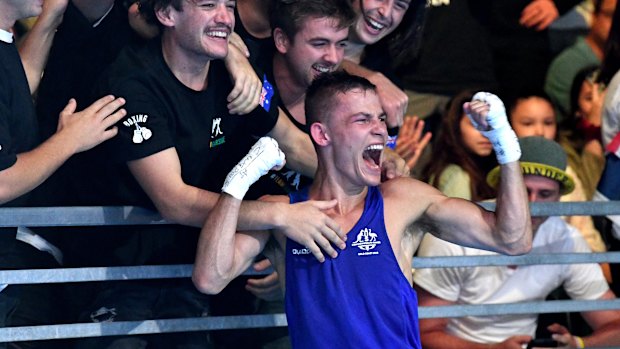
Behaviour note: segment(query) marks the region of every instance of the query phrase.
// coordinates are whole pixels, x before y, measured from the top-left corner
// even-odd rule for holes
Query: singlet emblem
[[[365,228],[360,230],[360,231],[357,235],[356,240],[352,244],[353,247],[357,247],[359,249],[364,252],[358,252],[358,256],[371,255],[375,255],[380,253],[377,251],[371,251],[379,244],[381,244],[381,241],[377,239],[378,235],[372,232],[371,228]]]

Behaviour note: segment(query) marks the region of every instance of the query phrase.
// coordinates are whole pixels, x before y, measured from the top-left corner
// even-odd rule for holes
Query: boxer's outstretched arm
[[[503,102],[495,95],[484,92],[478,92],[473,97],[471,102],[465,103],[464,108],[473,125],[479,129],[492,143],[500,166],[501,176],[498,190],[496,211],[494,213],[482,209],[477,206],[473,207],[462,201],[448,198],[443,199],[432,205],[427,212],[428,216],[437,221],[438,226],[444,226],[440,231],[453,230],[463,237],[456,236],[453,238],[468,240],[483,244],[484,248],[508,254],[521,254],[526,253],[531,249],[532,235],[527,195],[520,167],[518,162],[521,152],[517,137],[508,122]]]

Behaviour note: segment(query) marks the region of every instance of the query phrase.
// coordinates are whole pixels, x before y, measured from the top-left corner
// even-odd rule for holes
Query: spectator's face
[[[370,45],[375,43],[396,29],[401,22],[405,14],[409,7],[411,0],[354,0],[352,3],[354,9],[358,15],[358,17],[352,28],[351,35],[351,40],[358,44]]]
[[[293,40],[288,39],[284,33],[278,30],[275,34],[276,45],[280,53],[284,55],[285,61],[292,77],[297,85],[306,88],[311,84],[315,77],[322,73],[334,71],[338,69],[344,57],[344,49],[347,42],[348,32],[348,28],[338,28],[336,21],[332,18],[310,18],[305,21],[295,36]]]
[[[530,97],[528,98],[519,100],[517,104],[511,113],[510,118],[511,124],[518,137],[541,136],[547,139],[554,140],[557,132],[557,124],[555,116],[555,112],[551,104],[543,98],[537,97]]]
[[[600,118],[600,113],[593,113],[597,115],[589,115],[593,107],[593,91],[594,85],[588,81],[583,81],[578,98],[578,107],[579,107],[577,112],[579,116],[585,118],[591,123],[596,126],[600,126],[601,121]]]
[[[235,1],[231,0],[187,0],[182,3],[182,11],[177,11],[171,6],[168,8],[170,12],[168,23],[162,23],[166,26],[170,27],[171,36],[173,36],[179,47],[185,51],[188,55],[200,58],[213,59],[222,59],[226,57],[228,53],[228,43],[229,37],[233,30],[235,22],[234,15]]]
[[[337,167],[346,178],[345,182],[358,186],[375,186],[381,183],[381,163],[384,145],[387,139],[387,131],[385,121],[385,114],[382,108],[377,95],[374,91],[364,91],[355,89],[343,94],[339,93],[326,122],[330,144],[327,150],[333,154],[333,160]]]
[[[493,150],[491,142],[478,131],[472,124],[469,118],[463,113],[460,123],[461,137],[463,143],[469,152],[482,157],[485,157],[491,154],[492,150]]]
[[[8,16],[9,22],[36,16],[40,15],[42,11],[43,4],[43,0],[4,0],[5,3],[3,8],[7,13],[1,14],[4,16]],[[1,28],[7,30],[11,28]]]
[[[535,175],[524,175],[524,181],[527,191],[529,202],[555,202],[559,201],[561,195],[560,192],[560,183],[552,179],[546,177]],[[536,232],[538,228],[548,217],[532,217],[531,219],[533,232]]]
[[[611,26],[614,11],[617,4],[617,0],[602,0],[600,11],[594,15],[591,31],[592,31],[592,36],[596,42],[600,47],[604,46],[607,40]]]

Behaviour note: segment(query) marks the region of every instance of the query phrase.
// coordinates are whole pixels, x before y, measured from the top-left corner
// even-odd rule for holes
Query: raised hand
[[[400,130],[395,151],[406,161],[406,165],[411,169],[415,166],[419,158],[428,144],[432,136],[432,135],[429,131],[423,135],[422,134],[424,127],[424,120],[420,120],[416,115],[412,117],[407,117],[404,122]]]
[[[519,22],[523,26],[529,28],[534,28],[538,31],[546,29],[553,21],[559,17],[559,11],[552,0],[534,0],[523,9]]]
[[[472,101],[464,103],[463,108],[466,114],[472,122],[473,126],[480,130],[482,134],[490,140],[493,145],[498,161],[501,165],[519,160],[521,155],[521,151],[516,134],[511,127],[508,120],[503,102],[496,95],[486,92],[478,92],[472,97]]]
[[[370,81],[377,86],[377,91],[382,107],[386,114],[386,123],[389,128],[400,127],[403,123],[404,116],[406,112],[408,104],[408,96],[399,88],[381,73],[376,73],[369,77]]]
[[[382,168],[382,181],[400,177],[408,177],[410,174],[410,169],[405,160],[395,151],[385,147],[384,152],[383,159],[381,164]]]
[[[262,137],[254,144],[248,153],[228,174],[221,190],[240,200],[242,200],[250,186],[271,169],[281,169],[285,163],[285,155],[279,148],[277,141],[270,137]]]

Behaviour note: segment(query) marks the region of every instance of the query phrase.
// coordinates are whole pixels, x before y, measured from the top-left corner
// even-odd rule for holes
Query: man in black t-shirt
[[[193,262],[198,230],[218,198],[225,176],[242,157],[259,136],[270,135],[278,141],[285,152],[290,166],[306,174],[312,174],[316,166],[316,156],[308,136],[294,127],[285,115],[280,117],[270,82],[264,80],[259,106],[247,115],[237,115],[229,110],[228,98],[232,86],[222,59],[240,53],[229,49],[228,40],[234,26],[234,1],[226,0],[210,1],[193,0],[189,1],[142,1],[141,8],[145,16],[160,25],[161,37],[143,46],[127,47],[105,73],[97,89],[99,93],[119,92],[127,101],[127,115],[118,125],[120,137],[94,150],[86,161],[81,177],[92,180],[82,193],[102,204],[133,205],[155,208],[168,220],[181,225],[123,229],[130,236],[129,241],[116,251],[116,264],[164,264]],[[141,320],[145,318],[193,317],[209,315],[208,299],[194,290],[189,280],[159,280],[151,282],[125,282],[107,288],[83,316],[95,321]],[[334,240],[339,240],[337,227],[321,210],[325,204],[313,202],[302,205],[278,205],[250,201],[243,209],[240,229],[281,226],[312,235],[328,235]],[[166,348],[209,341],[204,334],[195,334],[152,339],[148,337],[108,338],[84,341],[83,346],[90,348],[127,343],[141,343]],[[316,215],[326,218],[317,220]]]
[[[81,112],[76,112],[76,101],[72,98],[61,111],[56,132],[46,141],[39,144],[37,120],[31,94],[38,86],[45,59],[49,47],[41,44],[44,38],[53,37],[55,27],[64,10],[63,4],[49,5],[43,13],[40,1],[0,2],[0,60],[0,205],[6,207],[25,206],[29,205],[28,193],[44,181],[73,154],[87,150],[116,135],[117,129],[113,125],[125,115],[123,98],[103,97]],[[48,241],[24,227],[18,228],[0,228],[0,264],[3,269],[51,268],[59,265],[61,256]],[[0,327],[50,323],[57,314],[53,313],[47,297],[50,297],[49,288],[42,285],[3,285],[0,289]],[[18,54],[11,29],[17,20],[41,15],[20,49],[23,56]],[[32,347],[40,343],[29,343]]]

